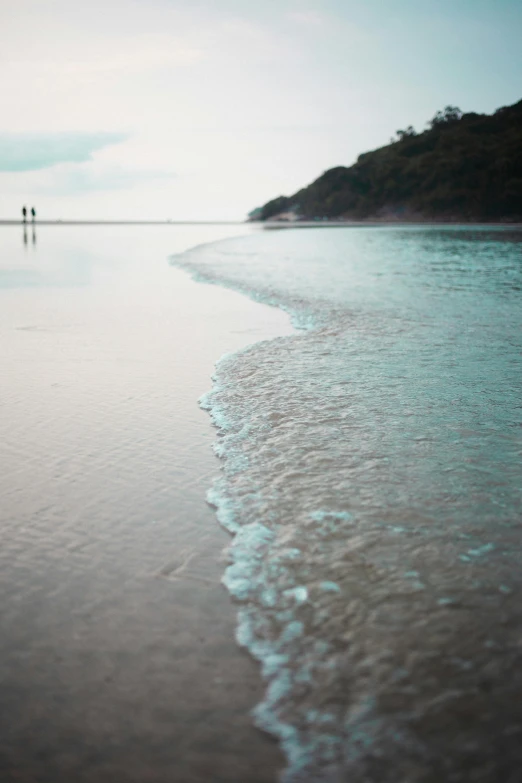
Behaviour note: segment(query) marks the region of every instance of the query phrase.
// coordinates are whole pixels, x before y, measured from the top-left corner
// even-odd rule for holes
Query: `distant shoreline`
[[[497,221],[433,220],[409,220],[381,219],[345,220],[289,221],[251,221],[247,220],[225,221],[188,221],[118,220],[39,220],[35,221],[7,220],[0,219],[0,226],[66,226],[111,225],[155,225],[170,226],[199,225],[232,225],[243,226],[247,224],[254,227],[276,229],[342,227],[386,227],[395,226],[399,227],[418,226],[456,226],[507,227],[518,228],[522,227],[522,222]]]
[[[0,225],[40,226],[45,225],[149,225],[244,225],[245,221],[188,221],[177,221],[165,220],[161,221],[147,220],[37,220],[33,223],[32,221],[10,220],[0,219]]]
[[[518,228],[522,227],[522,222],[494,221],[436,220],[409,220],[383,219],[363,219],[361,220],[329,220],[307,221],[247,221],[252,224],[275,229],[280,228],[360,227],[389,227],[394,226],[401,227],[418,226],[449,227],[462,226],[471,227],[475,226],[486,227],[509,227]]]

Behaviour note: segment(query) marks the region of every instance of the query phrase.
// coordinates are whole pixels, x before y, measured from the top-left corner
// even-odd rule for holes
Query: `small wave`
[[[222,525],[234,535],[224,583],[240,606],[237,639],[260,663],[268,691],[253,715],[258,726],[278,737],[288,759],[283,781],[376,781],[507,780],[522,762],[517,726],[521,726],[522,671],[518,641],[520,593],[518,521],[522,512],[520,414],[516,395],[521,381],[520,308],[482,267],[494,268],[500,258],[512,268],[522,246],[511,238],[497,255],[492,237],[425,231],[324,231],[241,238],[197,249],[174,261],[204,280],[225,285],[292,313],[300,334],[258,344],[220,360],[212,389],[201,401],[218,429],[217,454],[223,461],[223,472],[207,495]]]

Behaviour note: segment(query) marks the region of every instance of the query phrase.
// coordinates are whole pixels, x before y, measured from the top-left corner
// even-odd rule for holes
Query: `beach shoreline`
[[[112,220],[40,220],[25,223],[19,219],[0,219],[0,226],[19,226],[23,227],[56,226],[66,227],[71,226],[170,226],[174,227],[193,226],[236,227],[243,230],[247,227],[251,229],[276,228],[365,227],[407,227],[416,226],[453,227],[457,226],[470,227],[522,227],[522,221],[511,220],[499,221],[489,221],[465,220],[459,217],[444,219],[405,219],[389,217],[381,218],[341,219],[293,220],[288,219],[274,220],[223,220],[219,221],[207,220]]]

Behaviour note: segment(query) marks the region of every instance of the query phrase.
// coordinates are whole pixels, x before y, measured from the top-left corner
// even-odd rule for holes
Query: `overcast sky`
[[[141,0],[0,0],[0,218],[18,217],[22,204],[35,205],[41,218],[242,219],[249,210],[282,193],[290,194],[334,165],[350,165],[360,153],[385,144],[396,129],[412,124],[420,131],[436,110],[451,102],[466,111],[488,112],[522,98],[521,0],[387,0]]]

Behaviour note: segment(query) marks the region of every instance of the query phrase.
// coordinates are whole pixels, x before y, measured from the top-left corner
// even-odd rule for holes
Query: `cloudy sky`
[[[250,209],[281,193],[290,194],[336,164],[351,164],[360,152],[385,144],[396,129],[412,124],[420,131],[436,110],[451,102],[466,111],[488,112],[522,99],[522,2],[515,0],[225,0],[0,0],[0,218],[18,217],[22,203],[35,204],[41,218],[130,219],[242,219]]]

